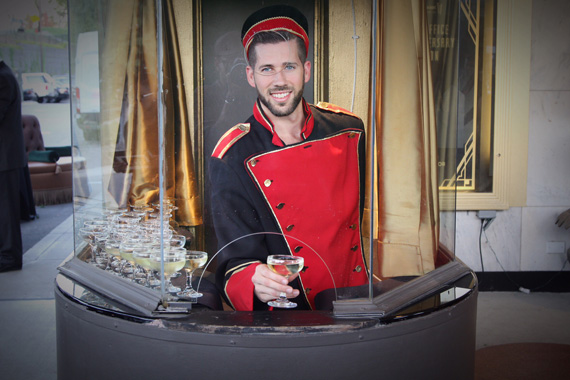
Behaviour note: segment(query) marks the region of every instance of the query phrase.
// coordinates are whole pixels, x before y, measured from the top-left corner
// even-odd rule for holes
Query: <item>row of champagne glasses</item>
[[[162,273],[165,279],[166,291],[179,297],[193,299],[202,295],[192,288],[192,275],[195,270],[204,266],[207,260],[207,253],[199,251],[194,251],[185,249],[186,237],[178,233],[170,224],[171,217],[176,208],[172,202],[167,202],[160,204],[137,206],[121,209],[105,209],[102,214],[83,222],[83,226],[79,230],[79,234],[89,245],[89,253],[88,261],[100,268],[112,272],[149,287],[156,287],[160,285],[160,281],[156,278],[155,273]],[[183,268],[186,272],[186,286],[184,290],[172,285],[171,278],[178,276]],[[162,215],[158,212],[162,208]]]

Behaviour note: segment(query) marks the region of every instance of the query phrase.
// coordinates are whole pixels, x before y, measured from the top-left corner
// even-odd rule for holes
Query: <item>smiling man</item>
[[[311,75],[311,63],[306,60],[309,48],[308,23],[304,15],[295,8],[287,6],[270,6],[255,12],[245,21],[242,31],[242,42],[249,65],[246,72],[248,83],[257,90],[258,98],[253,108],[253,114],[245,123],[237,124],[222,136],[213,152],[210,164],[210,178],[212,185],[212,212],[220,250],[216,277],[218,287],[228,303],[237,310],[260,310],[269,308],[266,303],[280,295],[293,299],[302,310],[317,308],[316,295],[324,289],[363,285],[368,281],[360,231],[363,206],[364,153],[365,141],[363,123],[358,117],[340,108],[326,103],[308,104],[303,98],[303,90]],[[287,279],[272,272],[266,264],[269,254],[295,255],[304,257],[304,267],[300,274]]]

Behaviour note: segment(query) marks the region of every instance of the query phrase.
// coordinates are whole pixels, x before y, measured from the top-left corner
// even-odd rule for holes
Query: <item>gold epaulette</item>
[[[250,124],[238,124],[230,129],[220,138],[213,151],[212,156],[213,157],[221,159],[231,146],[250,131]]]
[[[340,113],[352,116],[358,118],[359,118],[357,115],[343,108],[333,104],[325,102],[320,102],[315,106],[318,108],[329,111],[337,113]]]

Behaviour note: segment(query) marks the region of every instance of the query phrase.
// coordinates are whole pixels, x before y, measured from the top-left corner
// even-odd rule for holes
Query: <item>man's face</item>
[[[254,47],[257,59],[255,67],[247,66],[247,78],[250,85],[256,88],[260,101],[265,108],[275,116],[281,117],[290,116],[298,107],[302,98],[304,86],[310,79],[310,62],[301,62],[299,58],[296,41],[284,41],[274,44],[259,44]]]

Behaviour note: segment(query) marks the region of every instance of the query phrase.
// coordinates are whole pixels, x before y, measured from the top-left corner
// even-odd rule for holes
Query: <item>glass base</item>
[[[269,301],[268,304],[269,306],[281,308],[293,308],[297,307],[297,304],[286,299],[277,299],[275,300]]]
[[[179,292],[176,294],[179,298],[190,299],[198,298],[203,296],[203,294],[192,289],[191,290],[187,290]]]
[[[169,293],[174,294],[181,291],[181,288],[171,285],[167,287],[166,291]]]

